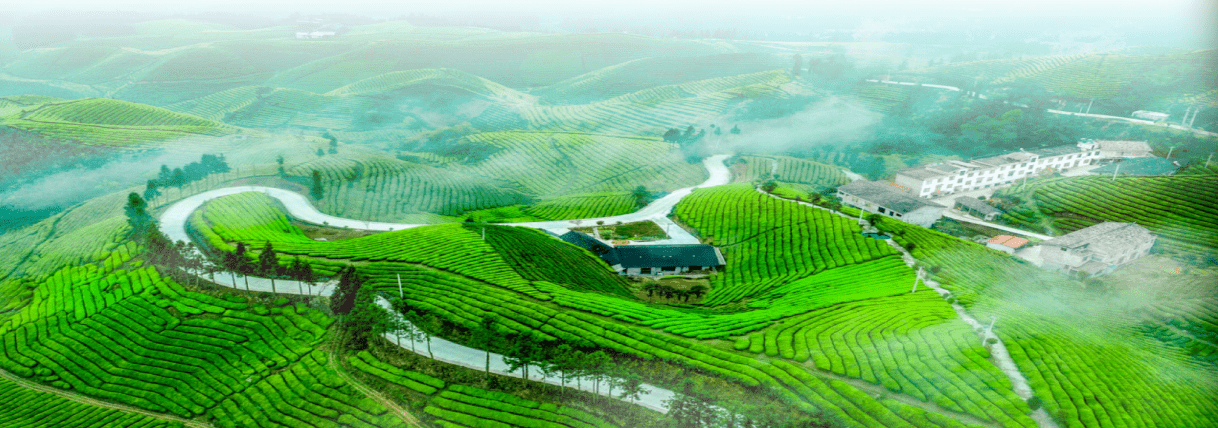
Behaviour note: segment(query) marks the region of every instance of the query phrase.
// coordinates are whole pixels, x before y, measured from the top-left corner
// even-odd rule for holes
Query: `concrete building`
[[[900,191],[890,184],[865,180],[857,180],[837,188],[837,194],[844,204],[854,206],[868,212],[879,214],[899,219],[905,222],[922,226],[927,228],[942,216],[945,206],[927,200],[915,197],[907,193]]]
[[[1089,142],[1081,142],[1075,145],[1042,148],[965,161],[949,161],[906,169],[898,172],[895,180],[897,184],[909,188],[916,197],[934,197],[987,188],[1008,186],[1024,178],[1049,169],[1065,171],[1075,167],[1093,164],[1100,157],[1099,145]]]
[[[1146,229],[1134,223],[1105,222],[1043,242],[1039,251],[1045,268],[1090,277],[1106,274],[1114,270],[1148,254],[1157,238]]]
[[[1080,143],[1092,143],[1098,145],[1100,153],[1098,158],[1103,159],[1137,158],[1144,157],[1153,157],[1152,150],[1147,141],[1129,141],[1080,139]]]
[[[1009,254],[1014,254],[1016,250],[1027,244],[1029,241],[1028,239],[1016,237],[1008,235],[998,235],[988,240],[986,246],[989,248],[1005,252]]]
[[[971,215],[981,218],[986,221],[991,221],[1003,214],[1003,211],[990,205],[983,201],[974,197],[969,197],[965,196],[956,198],[954,208],[958,209]]]

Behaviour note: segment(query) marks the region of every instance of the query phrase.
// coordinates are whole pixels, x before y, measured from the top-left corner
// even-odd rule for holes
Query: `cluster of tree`
[[[732,402],[725,407],[717,406],[699,393],[700,388],[694,380],[686,379],[681,388],[675,391],[673,397],[665,402],[669,409],[668,416],[672,428],[716,428],[723,427],[756,428],[835,428],[847,426],[841,421],[823,414],[810,414],[776,403],[770,402],[759,405],[754,405],[742,400]]]
[[[324,187],[322,183],[322,178],[320,172],[317,170],[313,170],[311,174],[311,178],[310,195],[315,199],[320,200],[324,195]]]
[[[832,55],[813,58],[808,58],[808,70],[810,74],[821,78],[833,80],[856,80],[860,75],[853,61],[848,58],[843,54]]]
[[[330,300],[330,308],[339,318],[338,322],[345,346],[354,350],[362,350],[367,348],[370,339],[385,332],[391,331],[396,327],[393,323],[394,318],[383,308],[376,304],[376,291],[369,287],[362,287],[367,280],[352,267],[347,267],[339,273],[339,282]]]
[[[776,190],[779,185],[778,181],[774,179],[768,179],[759,186],[761,190],[767,193],[771,193]]]
[[[796,196],[795,200],[802,202],[808,202],[827,209],[835,211],[840,211],[842,204],[839,198],[832,196],[828,196],[820,193],[810,192],[809,196],[806,200],[801,196]]]
[[[523,378],[528,380],[532,369],[540,370],[545,377],[559,377],[561,387],[573,381],[579,389],[584,381],[592,382],[592,392],[622,399],[635,400],[648,391],[642,387],[642,379],[634,365],[624,358],[616,358],[602,350],[587,351],[582,347],[561,343],[556,344],[545,341],[530,333],[506,335],[507,346],[503,351],[504,361],[508,364],[510,372],[521,371]],[[489,374],[489,350],[502,343],[505,337],[497,332],[498,318],[492,315],[483,319],[478,328],[473,332],[474,346],[487,350],[487,373]]]
[[[690,297],[696,298],[700,298],[707,293],[708,289],[702,285],[695,285],[687,290],[679,289],[666,285],[655,282],[649,282],[643,286],[643,291],[647,291],[649,299],[657,295],[665,299],[680,299],[684,302],[688,302]]]
[[[338,140],[330,131],[327,131],[322,134],[322,137],[328,140],[329,151],[328,149],[329,154],[337,154]],[[322,156],[320,147],[318,150],[318,155]]]
[[[165,269],[180,279],[188,280],[197,285],[199,273],[206,273],[214,277],[214,273],[220,271],[220,267],[206,258],[193,244],[181,241],[173,242],[161,232],[157,226],[158,222],[148,213],[146,201],[137,193],[131,192],[128,196],[128,201],[124,209],[129,227],[128,239],[140,243],[144,250],[144,256],[152,265]]]
[[[585,343],[576,345],[546,341],[531,332],[504,333],[498,316],[492,313],[486,315],[470,333],[470,345],[485,351],[485,372],[489,380],[491,352],[501,352],[511,372],[519,372],[526,381],[538,370],[546,378],[558,377],[562,387],[573,383],[581,390],[584,382],[590,382],[593,393],[624,400],[637,400],[649,390],[644,389],[639,367],[628,358],[618,357]],[[331,300],[331,310],[338,315],[345,346],[354,349],[367,349],[370,339],[389,332],[400,338],[404,336],[412,342],[412,351],[417,340],[425,339],[431,356],[430,338],[444,328],[442,321],[433,315],[422,312],[404,299],[390,299],[392,310],[403,315],[395,317],[390,311],[376,303],[377,293],[369,287],[363,287],[365,279],[350,267],[341,272],[338,286]],[[670,426],[686,428],[717,427],[784,428],[833,428],[841,426],[837,421],[817,415],[811,415],[776,404],[753,406],[743,403],[732,403],[728,409],[716,406],[695,391],[696,386],[689,381],[668,401]]]
[[[653,193],[647,190],[645,186],[639,185],[632,191],[631,195],[636,204],[636,209],[645,206],[653,200]]]
[[[203,154],[199,162],[192,162],[182,167],[171,169],[166,165],[162,165],[157,178],[148,180],[143,195],[144,199],[151,199],[160,195],[159,188],[176,187],[180,188],[189,183],[200,180],[213,173],[225,173],[231,170],[223,155],[215,155]]]
[[[310,263],[299,258],[295,258],[286,266],[280,263],[279,255],[274,249],[272,243],[266,242],[261,252],[254,256],[249,252],[244,243],[238,242],[234,251],[221,253],[218,264],[222,268],[230,273],[234,288],[237,288],[236,275],[240,274],[244,277],[247,291],[249,290],[248,276],[254,276],[263,277],[271,280],[272,292],[276,292],[276,280],[296,280],[303,295],[305,284],[311,288],[324,279],[317,274]]]
[[[706,133],[706,129],[697,130],[691,125],[689,125],[684,132],[681,131],[676,128],[671,128],[666,131],[662,137],[664,141],[677,144],[683,148],[692,145],[703,138]]]

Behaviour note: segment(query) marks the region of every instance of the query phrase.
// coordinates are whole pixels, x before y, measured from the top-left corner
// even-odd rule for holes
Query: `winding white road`
[[[292,217],[311,223],[365,230],[386,231],[400,230],[426,225],[361,221],[331,216],[320,212],[303,196],[297,193],[277,188],[259,186],[236,186],[203,192],[178,201],[165,210],[159,218],[159,228],[172,241],[192,242],[186,227],[189,217],[206,202],[216,198],[247,192],[262,192],[280,201]],[[721,154],[704,159],[703,164],[709,174],[708,180],[698,185],[676,190],[633,213],[623,215],[588,219],[506,224],[516,226],[562,231],[566,228],[591,225],[599,221],[608,223],[652,220],[668,230],[671,238],[639,245],[699,243],[697,239],[667,218],[674,206],[695,189],[726,184],[730,181],[730,172],[723,161],[731,155]],[[429,353],[426,340],[401,343],[400,347],[425,356],[434,355],[437,360],[479,370],[484,370],[488,353],[432,336]],[[281,280],[273,282],[266,278],[241,276],[228,272],[217,272],[216,283],[230,283],[236,289],[292,294],[329,296],[333,291],[334,283],[309,286],[296,281]],[[623,400],[665,413],[669,410],[665,402],[674,396],[672,391],[645,384],[637,400]],[[598,383],[594,378],[568,378],[566,386],[613,397],[605,381]],[[502,355],[490,353],[490,371],[501,375],[520,376],[511,372]],[[561,373],[552,373],[547,377],[543,376],[539,367],[530,366],[530,379],[561,386]],[[385,299],[380,298],[377,303],[399,318]],[[385,334],[386,339],[399,344],[401,339],[393,334]]]
[[[262,192],[280,201],[292,217],[305,222],[360,230],[389,231],[420,227],[428,224],[415,224],[376,222],[335,217],[318,211],[305,196],[291,191],[263,186],[235,186],[208,191],[188,197],[170,206],[160,217],[161,230],[173,241],[190,241],[185,226],[191,214],[208,201],[219,197],[248,192]],[[501,224],[506,225],[561,231],[575,227],[595,225],[599,221],[609,224],[620,222],[652,221],[668,231],[670,239],[633,244],[633,245],[698,244],[699,240],[671,221],[667,216],[676,204],[695,189],[723,185],[730,181],[730,172],[723,161],[731,155],[721,154],[704,159],[703,164],[709,175],[707,180],[698,185],[676,190],[633,213],[615,216],[585,219]]]

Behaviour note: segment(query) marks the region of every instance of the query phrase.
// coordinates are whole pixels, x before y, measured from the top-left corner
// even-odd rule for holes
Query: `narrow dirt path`
[[[54,395],[68,400],[87,405],[111,409],[148,416],[154,418],[178,422],[190,427],[201,428],[209,428],[214,426],[202,421],[182,418],[178,416],[154,412],[125,405],[98,400],[81,394],[48,386],[22,378],[0,369],[0,377],[12,382],[22,387],[33,390]]]
[[[1013,392],[1022,399],[1026,400],[1033,396],[1034,392],[1008,351],[1002,339],[988,330],[978,335],[983,344],[990,339],[996,340],[994,344],[990,345],[991,361],[995,366],[1007,376],[1012,385]],[[1057,428],[1059,427],[1042,406],[1029,415],[1037,422],[1041,428]],[[974,329],[985,328],[983,324],[970,315],[960,303],[951,303],[952,308],[956,311],[960,319]],[[916,263],[916,259],[904,248],[892,240],[888,240],[889,245],[901,252],[903,259],[907,265],[911,267]],[[946,299],[952,293],[940,286],[938,282],[931,280],[926,280],[922,282]]]
[[[389,399],[379,392],[369,387],[348,374],[338,362],[338,355],[332,347],[329,352],[329,365],[337,374],[342,379],[352,385],[355,389],[369,398],[379,403],[404,422],[416,427],[422,427],[419,420],[412,414],[393,401]]]
[[[1008,377],[1011,382],[1016,395],[1025,400],[1031,397],[1034,393],[1027,380],[1014,362],[1001,339],[989,332],[985,337],[978,337],[982,342],[993,337],[997,342],[991,346],[991,362]],[[1058,428],[1057,424],[1042,407],[1029,415],[1043,428]],[[974,318],[958,303],[951,304],[961,320],[973,328],[984,327],[981,323]],[[906,265],[911,267],[916,263],[916,259],[904,248],[892,240],[885,241],[900,253]],[[820,209],[848,218],[854,219],[840,212],[817,206],[806,202],[794,201],[768,194],[757,188],[757,192],[762,192],[774,198]],[[934,281],[922,281],[928,286],[945,298],[950,295],[949,291],[941,287]],[[928,410],[929,408],[918,406]]]

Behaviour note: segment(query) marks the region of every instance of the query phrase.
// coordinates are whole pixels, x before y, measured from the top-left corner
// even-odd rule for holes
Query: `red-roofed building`
[[[1008,235],[998,235],[987,241],[987,247],[1008,253],[1013,255],[1015,251],[1028,243],[1028,239],[1016,237]]]

